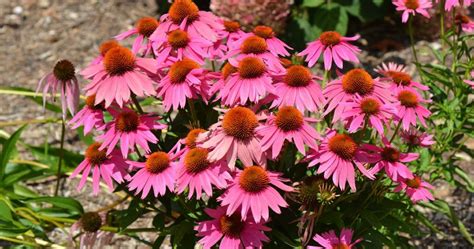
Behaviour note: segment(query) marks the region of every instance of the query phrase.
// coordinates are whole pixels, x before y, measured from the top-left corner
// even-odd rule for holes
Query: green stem
[[[192,125],[194,128],[198,128],[200,126],[199,124],[199,120],[197,118],[195,107],[194,100],[190,99],[189,100],[189,106],[192,120],[191,120]]]
[[[416,67],[420,76],[421,82],[423,82],[423,78],[421,69],[419,63],[415,47],[415,43],[413,33],[413,17],[410,17],[408,23],[408,28],[410,40],[411,47],[413,55],[415,61]]]
[[[445,43],[445,27],[444,23],[445,15],[444,5],[445,1],[443,0],[440,4],[440,30],[441,40],[442,50],[444,53]],[[444,61],[444,56],[443,59]]]
[[[211,61],[212,71],[215,72],[216,70],[215,61],[213,60]]]
[[[63,118],[62,121],[61,126],[62,124],[61,133],[61,138],[60,145],[59,158],[57,170],[57,175],[56,173],[57,178],[56,185],[55,189],[54,196],[57,196],[59,190],[61,178],[61,172],[63,157],[64,152],[63,147],[64,149],[65,131],[65,122]]]
[[[330,75],[330,71],[329,70],[325,70],[324,73],[323,77],[322,86],[320,87],[324,88],[329,81],[330,79],[329,80]]]
[[[456,30],[455,16],[455,12],[453,9],[452,13],[453,29],[454,33],[453,38],[453,63],[452,61],[451,71],[456,74],[457,58],[458,37]]]
[[[394,131],[394,133],[393,133],[391,138],[389,142],[392,143],[400,128],[402,122],[400,121],[402,120],[400,120]]]
[[[137,100],[136,95],[133,94],[132,93],[131,98],[137,110],[140,114],[144,114],[144,112],[141,106],[140,105],[139,101]]]

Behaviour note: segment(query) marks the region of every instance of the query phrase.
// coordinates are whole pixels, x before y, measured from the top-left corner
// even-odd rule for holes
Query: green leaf
[[[319,36],[319,34],[325,31],[338,31],[341,35],[345,35],[347,31],[348,21],[348,15],[346,10],[337,4],[331,4],[331,7],[319,8],[314,12],[314,17],[312,21],[315,25],[315,29]]]
[[[15,147],[16,145],[17,140],[19,139],[22,132],[26,126],[27,125],[24,125],[12,134],[8,140],[4,143],[2,148],[2,152],[0,156],[0,181],[3,186],[3,177],[5,173],[5,169],[8,162],[10,158],[11,153]]]
[[[6,200],[0,200],[0,219],[6,221],[11,221],[13,220],[12,215],[10,208],[6,202],[4,201]]]
[[[56,207],[57,207],[69,210],[74,213],[80,214],[84,213],[83,207],[82,206],[80,202],[74,199],[66,197],[40,197],[38,198],[33,198],[28,200],[28,202],[41,203],[48,203]]]
[[[317,7],[323,4],[324,2],[325,4],[325,0],[303,0],[303,2],[302,6],[307,7]]]

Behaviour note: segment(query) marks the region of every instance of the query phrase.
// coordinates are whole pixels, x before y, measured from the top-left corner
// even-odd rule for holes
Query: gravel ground
[[[85,0],[15,0],[0,0],[0,62],[0,87],[13,86],[34,89],[41,76],[48,72],[58,59],[67,58],[75,64],[79,72],[96,54],[100,42],[130,28],[139,17],[156,14],[157,6],[154,0],[139,0],[133,1],[117,0],[113,1]],[[51,118],[51,113],[42,111],[41,107],[22,96],[2,95],[0,99],[0,123],[39,118]],[[473,194],[442,184],[437,184],[436,197],[445,199],[453,205],[458,215],[472,233],[474,221],[473,215],[474,207]],[[449,228],[449,222],[442,215],[430,214],[431,219],[448,235],[443,238],[432,235],[414,240],[413,244],[420,248],[469,248],[467,242],[454,230]],[[75,192],[76,181],[67,181],[64,186],[62,195],[78,198],[87,210],[93,210],[110,204],[120,198],[112,194],[95,198],[89,195],[90,188],[81,193]],[[59,143],[60,133],[57,124],[30,124],[26,133],[25,142],[40,144],[46,141],[54,146]],[[372,56],[365,53],[363,61],[366,66],[376,65],[389,58],[405,62],[412,60],[409,49]],[[111,247],[116,248],[144,248],[135,241],[116,236]],[[70,130],[67,135],[67,149],[82,151],[84,147]],[[139,227],[149,226],[151,220],[146,218],[133,225]],[[52,192],[50,184],[37,187],[44,193]],[[473,175],[473,161],[466,161],[465,168]],[[422,51],[421,60],[430,61],[429,56],[424,56]],[[6,127],[7,132],[13,132],[16,127]],[[148,233],[145,239],[152,240],[154,235]],[[55,234],[59,240],[65,238],[63,234]],[[415,71],[415,67],[410,67],[411,72]]]

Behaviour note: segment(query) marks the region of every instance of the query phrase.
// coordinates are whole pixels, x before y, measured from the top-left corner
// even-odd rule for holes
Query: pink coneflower
[[[148,55],[152,48],[150,40],[148,39],[151,35],[156,30],[159,25],[159,23],[157,19],[153,17],[143,17],[137,21],[135,27],[116,36],[114,38],[120,41],[129,37],[133,35],[138,35],[133,43],[132,48],[133,53],[135,54],[139,53],[143,46],[145,49],[143,53],[144,55]]]
[[[431,112],[420,104],[430,102],[422,98],[416,91],[408,89],[404,89],[399,91],[397,95],[398,101],[394,104],[397,109],[397,115],[402,122],[402,126],[404,130],[408,130],[411,125],[416,126],[417,120],[417,116],[423,126],[427,127],[426,126],[425,118],[430,117]]]
[[[263,151],[267,151],[272,159],[274,159],[278,157],[285,141],[293,142],[301,153],[305,156],[305,145],[307,145],[311,148],[316,149],[317,147],[316,140],[320,140],[321,138],[317,132],[309,123],[313,123],[317,121],[316,119],[304,117],[300,111],[294,107],[288,106],[282,106],[277,112],[276,116],[272,115],[268,116],[266,124],[257,129],[258,134],[262,136],[260,143]]]
[[[266,65],[270,71],[281,72],[285,71],[281,63],[279,57],[272,52],[267,44],[267,41],[263,38],[259,36],[251,34],[253,35],[246,35],[242,37],[233,44],[231,48],[229,45],[229,50],[227,54],[223,59],[228,59],[234,56],[237,56],[237,60],[241,60],[246,57],[250,56],[254,56],[260,58]]]
[[[432,4],[430,0],[392,0],[392,3],[396,6],[396,10],[399,11],[403,11],[402,16],[402,22],[405,23],[407,22],[410,14],[414,16],[417,12],[427,18],[431,18],[428,12],[428,9],[432,8]]]
[[[414,128],[410,128],[410,129],[406,131],[402,130],[400,134],[401,137],[408,145],[412,146],[429,147],[435,143],[434,139],[433,141],[433,136],[423,132],[420,132]]]
[[[286,70],[286,74],[275,76],[275,85],[277,98],[272,102],[271,108],[282,106],[294,106],[303,112],[303,111],[307,110],[311,112],[316,112],[319,108],[323,108],[325,100],[320,86],[316,81],[321,79],[313,75],[309,69],[300,65],[291,65]]]
[[[204,64],[204,58],[208,57],[207,51],[209,47],[213,46],[213,43],[199,36],[192,36],[187,32],[180,29],[172,31],[168,33],[166,37],[162,37],[152,40],[153,48],[155,52],[157,63],[161,64],[167,61],[171,58],[175,59],[180,60],[187,58],[191,59],[201,64]]]
[[[70,61],[66,60],[61,60],[56,63],[52,71],[47,74],[39,81],[38,86],[36,92],[37,94],[42,88],[43,98],[43,109],[45,107],[48,92],[49,92],[51,101],[55,101],[55,96],[58,90],[60,91],[60,95],[63,118],[65,121],[68,109],[72,116],[75,114],[78,106],[79,100],[79,94],[80,94],[78,81],[75,75],[75,70],[74,66]]]
[[[404,66],[400,64],[393,63],[392,61],[387,64],[383,63],[380,67],[376,68],[375,71],[389,79],[393,85],[390,90],[395,90],[405,88],[417,88],[421,90],[426,91],[430,88],[422,84],[413,80],[411,76],[407,73]]]
[[[334,62],[338,68],[343,69],[343,61],[351,61],[356,63],[360,62],[357,57],[361,50],[357,47],[349,43],[351,41],[355,41],[361,37],[358,35],[351,37],[345,37],[341,36],[338,32],[334,31],[327,31],[322,33],[318,39],[314,41],[307,44],[307,48],[298,54],[300,56],[306,56],[305,62],[308,62],[308,66],[311,67],[316,64],[321,54],[323,54],[324,64],[325,70],[330,70],[332,66],[332,62]]]
[[[219,189],[223,189],[227,187],[227,181],[231,181],[232,179],[231,175],[227,172],[227,163],[223,160],[211,163],[207,158],[208,154],[208,150],[203,148],[196,147],[189,150],[181,159],[179,163],[177,186],[178,195],[182,193],[188,188],[188,199],[191,199],[195,192],[196,195],[196,199],[201,199],[203,190],[209,198],[212,196],[212,185]]]
[[[332,175],[332,179],[335,185],[344,191],[347,181],[352,191],[356,191],[354,163],[361,173],[370,179],[374,179],[373,173],[367,170],[362,163],[370,161],[366,154],[363,153],[359,148],[358,144],[349,136],[345,134],[336,133],[334,130],[329,130],[318,151],[310,151],[312,152],[308,157],[309,163],[308,167],[312,167],[320,163],[317,173],[319,174],[324,173],[324,178],[327,179]]]
[[[414,203],[421,201],[433,201],[434,199],[433,195],[430,193],[429,189],[434,189],[434,187],[430,184],[424,181],[419,176],[415,176],[411,179],[402,179],[399,183],[399,185],[395,188],[394,192],[398,192],[402,190],[405,190],[406,194],[410,197],[411,201]]]
[[[253,111],[249,108],[237,106],[227,111],[221,118],[222,120],[211,126],[209,131],[199,135],[197,141],[201,147],[209,149],[208,159],[212,162],[218,161],[222,159],[226,160],[230,169],[234,171],[237,158],[246,166],[252,165],[255,163],[262,165],[266,163],[260,143],[256,133],[256,129],[259,125],[259,120]]]
[[[135,111],[125,108],[119,112],[110,109],[110,112],[114,119],[110,122],[106,124],[106,132],[97,138],[102,141],[101,150],[107,148],[107,154],[111,153],[120,140],[120,147],[123,158],[127,158],[129,150],[134,151],[135,145],[138,145],[148,153],[150,150],[148,143],[156,143],[159,141],[152,132],[153,129],[159,130],[168,127],[164,124],[161,124],[156,121],[161,117],[149,115],[138,115]]]
[[[196,145],[196,140],[199,134],[200,134],[207,131],[206,130],[199,128],[194,128],[196,129],[191,129],[188,133],[185,138],[179,139],[178,141],[173,147],[170,151],[170,153],[173,153],[176,157],[180,157],[184,154],[185,154],[191,149],[195,148],[197,144]],[[184,145],[184,148],[181,147]]]
[[[455,21],[457,25],[459,25],[463,32],[469,33],[474,32],[474,21],[471,20],[468,15],[457,14],[455,18]]]
[[[95,95],[90,95],[92,96],[87,97],[85,106],[69,121],[72,129],[76,129],[81,126],[84,126],[84,135],[88,134],[94,127],[98,130],[102,130],[105,128],[103,111],[105,110],[101,104],[95,106]]]
[[[208,96],[208,92],[210,87],[208,82],[209,78],[204,68],[201,68],[199,64],[192,60],[187,58],[183,59],[172,64],[166,76],[158,83],[158,96],[162,96],[165,111],[169,111],[170,109],[177,110],[185,107],[187,99],[202,99],[207,102]]]
[[[222,67],[217,81],[213,84],[209,91],[209,95],[211,96],[215,94],[222,89],[225,85],[225,83],[229,76],[234,73],[238,73],[238,68],[233,66],[233,65],[228,62],[226,62]],[[218,96],[218,98],[223,98],[221,101],[224,102],[227,100],[222,97],[224,96]]]
[[[82,189],[92,169],[92,174],[93,194],[97,195],[99,191],[100,178],[107,184],[111,192],[113,189],[113,185],[112,178],[118,183],[124,182],[124,178],[128,178],[128,174],[126,170],[128,166],[118,150],[113,150],[108,156],[105,151],[100,149],[101,143],[92,143],[87,149],[85,153],[85,158],[71,174],[70,179],[76,176],[80,173],[82,173],[82,177],[77,187],[78,191]]]
[[[217,41],[219,32],[224,29],[223,24],[219,21],[220,19],[210,12],[204,11],[200,11],[196,4],[190,0],[174,0],[167,14],[162,15],[160,19],[160,25],[151,36],[152,41],[169,32],[178,29],[186,30],[192,36],[198,35],[212,42]]]
[[[223,20],[224,29],[219,33],[219,37],[224,40],[226,40],[226,45],[230,47],[235,47],[234,43],[246,34],[245,32],[241,30],[241,27],[239,22],[233,21],[229,21]]]
[[[231,74],[228,77],[218,96],[222,101],[222,103],[228,106],[244,105],[248,102],[255,103],[269,94],[276,94],[274,86],[272,84],[272,79],[266,66],[262,59],[254,56],[249,56],[244,58],[237,63],[231,59],[230,63],[235,67],[237,67],[237,72]]]
[[[78,235],[80,240],[79,244],[79,248],[102,248],[110,244],[112,238],[114,234],[110,232],[100,230],[101,227],[107,224],[107,212],[101,212],[99,213],[95,212],[87,212],[82,214],[81,218],[71,226],[70,231],[70,240],[74,241],[73,237],[75,236],[76,230],[80,232]]]
[[[141,191],[141,198],[143,199],[147,197],[151,189],[153,189],[153,193],[155,197],[161,196],[165,195],[167,187],[170,192],[174,192],[174,187],[176,179],[176,174],[178,167],[177,163],[172,161],[175,159],[175,155],[174,155],[159,151],[146,156],[146,162],[141,162],[127,161],[130,165],[139,169],[131,178],[129,185],[130,192],[135,190],[135,195],[138,195]]]
[[[356,132],[367,125],[366,122],[377,131],[380,135],[384,135],[384,124],[388,124],[388,122],[392,119],[396,112],[396,109],[392,105],[388,104],[383,104],[381,101],[374,97],[363,97],[365,98],[356,97],[352,102],[340,103],[348,108],[341,114],[340,119],[346,121],[348,125],[348,132],[352,133]]]
[[[465,83],[469,85],[474,89],[474,80],[464,80]],[[474,78],[474,70],[472,71],[471,72],[471,77]]]
[[[148,58],[143,58],[137,57],[128,49],[124,47],[114,47],[107,51],[101,64],[92,65],[83,70],[81,73],[84,77],[92,80],[85,88],[87,96],[96,95],[96,105],[105,101],[105,108],[109,107],[114,100],[121,108],[124,103],[128,102],[132,93],[140,97],[147,96],[151,96],[155,94],[154,83],[152,79],[146,74],[156,74],[158,69],[155,60]]]
[[[386,174],[394,181],[398,181],[402,178],[407,179],[413,179],[413,173],[409,169],[404,163],[411,162],[419,158],[419,153],[401,153],[398,149],[394,148],[386,138],[383,138],[384,147],[378,147],[374,145],[368,144],[362,145],[362,148],[368,152],[371,153],[373,160],[371,163],[375,163],[375,165],[370,172],[376,173],[382,169],[385,169]]]
[[[323,95],[326,97],[327,107],[324,115],[326,115],[333,110],[335,110],[333,122],[337,121],[348,107],[339,104],[342,102],[350,102],[354,100],[356,96],[365,97],[371,96],[377,98],[383,103],[388,103],[393,100],[392,93],[388,90],[388,86],[382,82],[377,78],[373,79],[364,69],[352,69],[342,76],[330,82],[323,91]]]
[[[120,47],[120,44],[115,40],[108,40],[103,42],[102,42],[99,47],[99,51],[100,55],[95,58],[89,65],[88,67],[94,65],[101,64],[104,58],[106,53],[111,49],[116,47]]]
[[[444,7],[446,11],[450,11],[455,7],[460,6],[469,7],[473,1],[471,0],[445,0],[445,5]],[[438,0],[436,2],[438,3],[442,1]]]
[[[308,246],[308,249],[319,249],[317,248],[326,249],[350,249],[355,248],[355,244],[359,243],[363,239],[358,239],[352,242],[353,230],[349,228],[343,228],[340,233],[340,237],[337,236],[334,230],[329,231],[321,234],[322,235],[316,234],[313,239],[321,245],[316,247],[314,246]]]
[[[226,192],[220,197],[222,206],[227,206],[226,214],[231,215],[239,211],[243,220],[247,219],[247,214],[251,213],[254,221],[259,223],[262,219],[266,221],[269,219],[269,209],[271,209],[279,215],[281,212],[280,207],[287,207],[288,205],[281,195],[276,191],[274,187],[282,190],[286,192],[292,192],[293,188],[284,184],[286,180],[281,178],[279,173],[270,172],[259,166],[249,166],[240,171],[239,171],[233,181],[229,186]]]
[[[258,25],[260,26],[256,26],[253,30],[253,34],[254,34],[262,38],[266,41],[269,51],[271,52],[276,56],[288,56],[291,54],[286,50],[292,50],[292,48],[282,41],[275,36],[275,33],[271,27],[262,25]]]
[[[243,220],[238,213],[231,215],[226,215],[226,207],[219,207],[216,209],[207,208],[204,210],[213,220],[202,221],[198,223],[199,224],[193,228],[198,232],[196,236],[203,237],[198,243],[202,245],[206,249],[210,249],[221,240],[218,249],[230,249],[253,248],[262,248],[263,244],[262,242],[267,242],[271,240],[263,233],[272,229],[264,225],[264,222],[255,222],[249,217]]]

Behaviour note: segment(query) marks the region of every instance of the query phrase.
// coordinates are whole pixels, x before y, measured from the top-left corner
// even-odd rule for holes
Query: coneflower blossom
[[[78,248],[84,248],[88,249],[97,248],[102,248],[110,244],[113,237],[114,233],[106,231],[100,230],[101,227],[107,224],[107,212],[87,212],[82,214],[81,218],[71,226],[70,231],[70,239],[73,243],[76,231],[81,232],[76,236],[79,236],[79,243]]]
[[[433,195],[431,194],[429,190],[435,189],[432,185],[424,181],[419,176],[415,176],[411,179],[402,179],[399,183],[399,184],[395,189],[394,191],[397,192],[404,190],[405,190],[406,193],[410,198],[413,203],[416,203],[420,201],[433,201],[434,199]]]
[[[305,145],[307,145],[311,148],[316,149],[317,147],[316,140],[320,140],[321,138],[317,131],[309,123],[314,123],[318,120],[312,118],[304,117],[300,111],[294,107],[288,106],[282,106],[278,111],[276,115],[270,115],[267,119],[267,123],[257,129],[257,133],[262,137],[260,142],[263,151],[267,151],[272,159],[277,158],[286,140],[295,144],[299,152],[305,155]]]
[[[227,187],[227,182],[232,180],[231,175],[227,172],[228,168],[226,162],[222,160],[210,163],[207,158],[208,154],[208,149],[196,147],[191,149],[183,156],[179,162],[177,185],[177,190],[178,194],[182,193],[188,188],[188,199],[192,198],[195,193],[197,199],[201,199],[203,190],[209,198],[212,196],[212,185],[219,189],[223,189]]]
[[[383,64],[374,70],[388,79],[389,79],[392,84],[391,90],[396,91],[397,89],[408,88],[417,88],[421,90],[426,91],[430,88],[422,84],[413,80],[411,76],[406,72],[404,65],[398,64],[391,62],[387,63],[389,64],[381,63]]]
[[[262,25],[258,25],[260,26],[256,26],[253,30],[253,34],[254,34],[262,38],[266,41],[269,51],[273,53],[276,56],[288,56],[291,54],[286,50],[292,50],[292,48],[282,41],[276,37],[275,33],[271,27]]]
[[[323,91],[323,95],[326,97],[327,107],[324,115],[326,115],[335,109],[333,120],[333,122],[337,121],[348,107],[339,104],[346,102],[350,102],[354,100],[356,96],[365,97],[374,97],[378,99],[383,103],[389,103],[393,100],[392,93],[388,90],[388,86],[382,82],[377,78],[373,79],[364,69],[352,69],[337,79],[331,81]]]
[[[320,86],[316,80],[321,80],[321,78],[314,76],[308,68],[300,65],[292,65],[287,68],[285,73],[274,77],[276,97],[270,108],[282,106],[293,106],[302,112],[306,110],[312,112],[316,112],[319,108],[323,108],[325,100]]]
[[[171,66],[166,76],[158,83],[158,96],[162,96],[165,111],[169,111],[170,109],[177,110],[186,106],[187,99],[202,99],[207,102],[208,96],[208,92],[210,87],[208,81],[210,80],[206,70],[202,68],[198,63],[185,57],[183,60],[176,61]]]
[[[432,4],[430,0],[392,0],[392,3],[396,6],[396,10],[398,11],[402,11],[402,22],[405,23],[407,22],[410,14],[414,16],[417,12],[418,13],[422,15],[427,18],[430,18],[428,11],[431,7],[432,9]]]
[[[96,57],[88,66],[95,65],[102,63],[106,53],[111,49],[116,47],[120,47],[120,44],[115,40],[109,40],[102,42],[99,47],[99,56]]]
[[[455,7],[460,6],[469,7],[473,1],[471,0],[445,0],[445,5],[444,7],[446,11],[450,11]],[[439,0],[436,0],[437,3],[441,3],[443,1]]]
[[[408,131],[402,130],[400,134],[401,137],[405,142],[406,143],[411,146],[418,146],[427,148],[434,144],[435,142],[433,139],[433,135],[430,135],[426,133],[422,132],[419,131],[414,128],[410,128]]]
[[[364,163],[372,161],[367,154],[361,151],[357,143],[349,136],[345,134],[336,133],[334,130],[329,130],[321,145],[320,146],[318,151],[312,150],[308,157],[309,164],[308,167],[312,167],[319,164],[317,173],[319,174],[324,173],[324,178],[327,179],[332,176],[332,182],[342,190],[344,190],[347,181],[352,191],[356,191],[354,163],[361,173],[370,179],[374,179],[373,173],[365,168]]]
[[[240,171],[239,171],[225,193],[220,198],[222,206],[227,206],[226,214],[231,215],[240,213],[242,220],[246,220],[251,214],[255,222],[260,222],[263,218],[266,222],[269,218],[269,208],[278,214],[281,213],[280,207],[287,207],[288,205],[281,195],[276,191],[275,187],[286,192],[292,192],[293,188],[284,184],[287,180],[280,177],[281,174],[267,171],[263,168],[259,166],[249,166]]]
[[[81,190],[84,186],[89,175],[92,170],[92,176],[93,194],[97,195],[99,191],[100,181],[102,179],[112,192],[113,188],[113,183],[112,179],[119,183],[123,183],[129,176],[126,170],[128,166],[126,162],[122,157],[119,150],[114,150],[107,155],[106,151],[100,149],[101,143],[92,143],[87,149],[85,153],[85,158],[77,167],[69,177],[72,178],[82,173],[81,179],[77,187],[77,190]]]
[[[254,56],[260,58],[266,65],[270,71],[281,72],[285,71],[280,61],[279,57],[272,52],[267,44],[267,41],[263,38],[256,35],[252,34],[250,35],[246,35],[242,37],[233,44],[233,48],[229,46],[229,50],[226,56],[222,59],[228,59],[235,56],[237,60],[241,60],[242,58],[250,56]]]
[[[205,132],[206,132],[206,130],[199,128],[194,128],[196,129],[191,129],[188,133],[185,138],[179,139],[178,141],[173,147],[170,151],[170,153],[173,153],[176,157],[180,157],[184,154],[185,154],[191,149],[195,148],[197,144],[196,145],[196,140],[199,134]],[[184,144],[184,148],[182,148],[183,146]]]
[[[225,85],[225,83],[228,78],[231,74],[236,73],[238,72],[238,68],[233,66],[233,65],[228,62],[226,62],[222,67],[217,80],[211,87],[209,91],[209,96],[211,96],[215,94],[222,89]],[[216,100],[220,99],[221,97],[221,102],[225,102],[226,98],[222,96],[218,96]]]
[[[371,172],[376,173],[382,169],[385,169],[386,174],[394,181],[399,181],[401,178],[406,179],[413,179],[413,173],[409,169],[404,163],[411,162],[419,158],[419,153],[401,153],[398,149],[394,148],[386,138],[382,139],[384,147],[378,147],[374,145],[368,144],[362,145],[362,149],[369,152],[373,159],[370,163],[375,163],[375,165],[371,170]]]
[[[242,162],[244,166],[249,166],[254,164],[265,165],[265,159],[256,130],[259,125],[259,120],[253,111],[248,108],[238,106],[227,111],[221,118],[222,120],[210,127],[209,131],[199,135],[196,141],[199,143],[200,147],[210,149],[208,156],[208,160],[212,162],[218,161],[222,159],[226,160],[230,169],[233,170],[235,169],[236,160],[238,159]]]
[[[272,79],[267,67],[261,58],[253,56],[244,57],[238,63],[232,59],[230,62],[232,66],[237,67],[237,72],[230,74],[227,79],[218,96],[223,104],[229,106],[244,105],[248,102],[255,103],[269,94],[275,95],[276,94]]]
[[[308,64],[309,68],[316,64],[321,54],[323,55],[324,65],[325,70],[330,70],[332,66],[332,62],[334,62],[338,68],[343,68],[343,61],[351,61],[356,63],[360,62],[357,57],[361,50],[357,47],[348,42],[355,41],[361,37],[358,35],[351,37],[344,37],[335,31],[327,31],[322,33],[318,39],[314,41],[307,44],[307,48],[298,54],[300,56],[306,56],[305,60]]]
[[[234,43],[246,34],[245,32],[241,30],[240,22],[223,20],[224,29],[219,32],[219,35],[220,39],[225,40],[226,45],[230,47],[234,47]]]
[[[355,248],[355,244],[359,243],[363,239],[358,239],[352,242],[353,231],[349,228],[342,228],[339,238],[336,234],[334,230],[329,231],[321,234],[322,235],[316,234],[313,239],[318,242],[320,246],[308,246],[308,249],[350,249]]]
[[[463,32],[469,33],[474,32],[474,21],[473,21],[466,15],[458,14],[457,16],[456,14],[455,21],[457,25],[459,25]]]
[[[72,116],[75,114],[78,106],[79,100],[79,94],[80,94],[78,81],[75,75],[75,70],[74,66],[70,61],[66,60],[59,60],[55,65],[52,72],[50,72],[43,77],[39,82],[36,92],[37,93],[42,89],[43,107],[45,106],[48,93],[49,93],[51,101],[55,101],[55,96],[58,91],[60,92],[60,95],[63,119],[66,119],[67,111],[68,109]]]
[[[142,48],[145,47],[143,54],[145,55],[149,54],[152,48],[149,38],[157,28],[160,25],[157,19],[153,17],[143,17],[137,21],[135,27],[116,36],[114,38],[118,40],[123,40],[133,35],[137,35],[137,36],[133,43],[132,48],[133,53],[135,54],[139,53]]]
[[[82,110],[79,111],[69,122],[72,129],[76,129],[81,126],[84,126],[84,136],[88,133],[94,128],[98,130],[102,130],[105,128],[103,111],[105,110],[101,104],[95,106],[95,96],[94,95],[87,97],[85,104]]]
[[[137,57],[128,49],[124,47],[115,47],[107,51],[102,63],[95,65],[91,65],[81,72],[84,77],[92,80],[85,88],[87,96],[96,95],[96,105],[104,101],[105,108],[110,106],[114,100],[121,108],[125,102],[129,101],[132,93],[140,97],[155,95],[154,83],[148,74],[156,74],[158,69],[154,59]]]
[[[402,126],[404,130],[408,130],[410,127],[410,125],[416,126],[417,120],[417,116],[420,121],[422,125],[426,127],[425,117],[426,118],[430,116],[431,112],[420,104],[430,102],[429,100],[425,100],[414,90],[405,89],[399,91],[397,95],[398,101],[394,104],[397,109],[397,115],[401,123],[402,121]]]
[[[174,0],[167,14],[162,15],[160,19],[160,24],[150,38],[153,40],[157,40],[160,36],[164,36],[169,32],[178,29],[186,30],[192,36],[198,35],[212,42],[217,41],[219,36],[218,33],[225,28],[224,27],[219,18],[210,12],[204,11],[200,11],[197,5],[192,0]]]
[[[370,124],[370,127],[373,127],[380,135],[384,135],[384,124],[388,124],[391,119],[395,116],[396,110],[391,104],[384,104],[378,99],[374,97],[365,97],[363,98],[357,97],[351,102],[341,103],[341,105],[344,105],[347,109],[339,115],[341,115],[340,119],[344,120],[348,125],[348,132],[353,133]]]
[[[156,56],[156,60],[159,65],[169,60],[173,61],[180,60],[187,58],[194,60],[200,64],[204,64],[204,58],[209,56],[207,52],[209,47],[213,46],[213,43],[205,39],[200,36],[192,36],[187,32],[180,29],[176,29],[168,33],[166,37],[160,37],[152,41],[153,48]]]
[[[198,232],[196,236],[204,237],[197,242],[207,249],[211,248],[220,241],[218,249],[229,249],[252,248],[262,248],[264,242],[270,241],[268,237],[263,233],[271,230],[270,228],[264,225],[264,222],[255,222],[249,217],[243,220],[238,213],[231,215],[226,215],[226,207],[219,207],[216,209],[205,208],[205,213],[213,219],[199,222],[193,229]]]
[[[156,121],[160,119],[160,117],[151,115],[140,115],[133,111],[127,108],[125,108],[119,112],[111,109],[109,110],[114,119],[110,122],[106,124],[106,132],[97,138],[103,142],[101,146],[100,150],[107,148],[107,154],[111,153],[120,140],[120,147],[123,158],[127,158],[129,150],[134,151],[135,145],[138,145],[148,153],[150,150],[148,143],[157,143],[158,140],[151,130],[159,130],[168,127],[164,124],[161,124]]]
[[[162,151],[158,151],[148,155],[146,155],[146,161],[142,162],[128,161],[128,164],[139,169],[131,178],[128,185],[130,191],[135,191],[135,195],[139,195],[140,192],[142,200],[147,197],[151,190],[153,190],[153,195],[156,197],[165,195],[167,188],[170,192],[174,192],[176,177],[178,167],[177,162],[174,162],[176,156]]]

